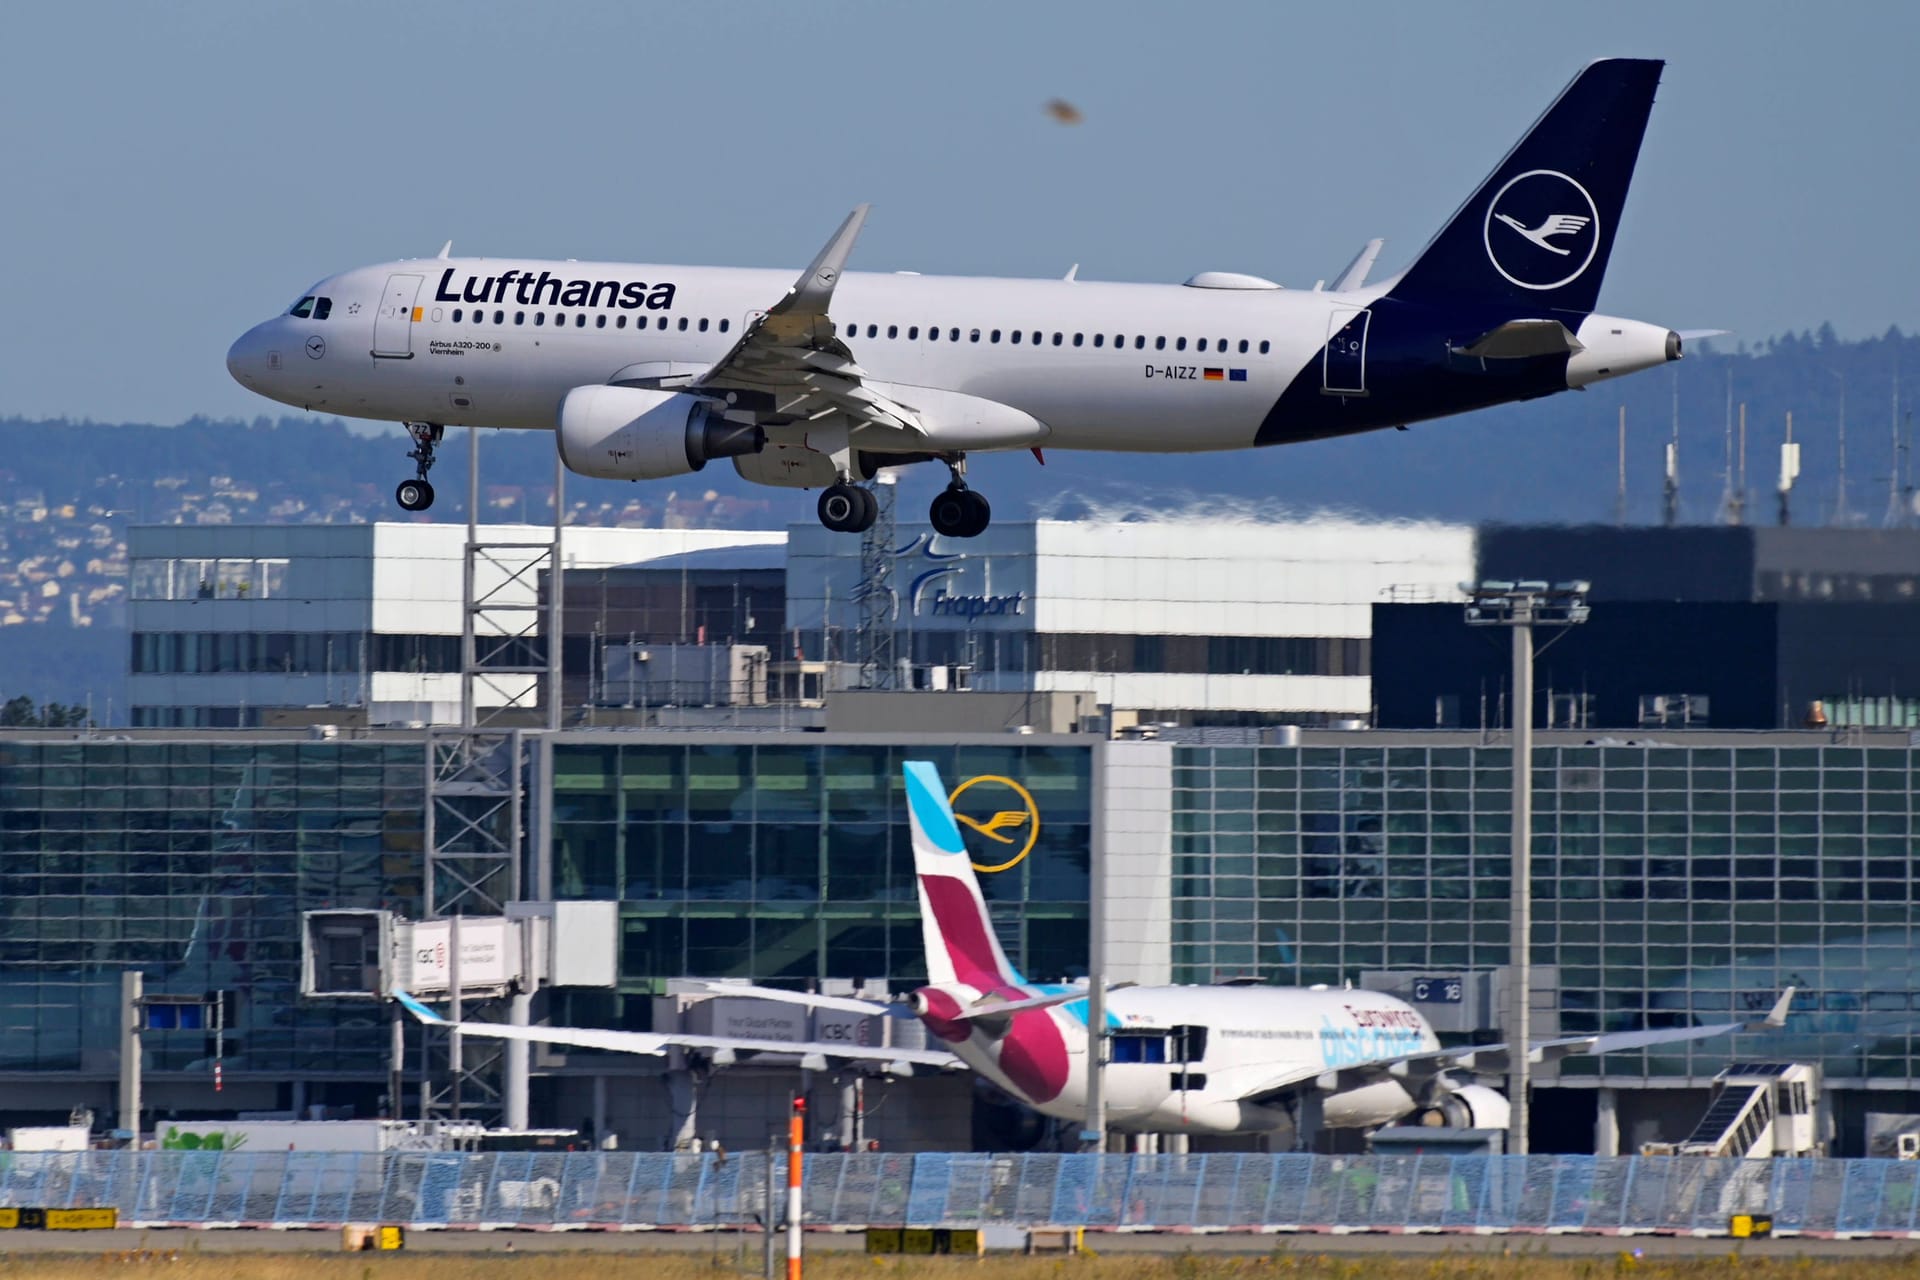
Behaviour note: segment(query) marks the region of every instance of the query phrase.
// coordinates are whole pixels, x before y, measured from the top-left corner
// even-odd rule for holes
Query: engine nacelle
[[[1497,1090],[1483,1085],[1466,1085],[1454,1088],[1420,1116],[1420,1123],[1433,1127],[1495,1129],[1506,1129],[1510,1126],[1511,1108],[1509,1100]]]
[[[562,462],[573,472],[600,478],[631,480],[661,479],[700,471],[710,459],[754,454],[765,446],[765,433],[761,427],[730,423],[711,411],[707,401],[680,393],[606,385],[577,386],[567,394],[560,408],[556,436]]]
[[[831,457],[801,445],[767,442],[765,449],[733,457],[733,464],[739,475],[750,482],[767,486],[812,489],[826,488],[836,482],[838,476]],[[870,479],[875,470],[866,463],[871,456],[856,452],[852,461],[853,477],[856,481]]]

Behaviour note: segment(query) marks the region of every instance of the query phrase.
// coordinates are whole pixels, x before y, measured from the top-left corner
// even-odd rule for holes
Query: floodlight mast
[[[1487,581],[1467,589],[1465,620],[1468,626],[1503,626],[1511,629],[1513,706],[1510,855],[1511,866],[1508,1003],[1504,1032],[1508,1046],[1510,1121],[1507,1154],[1528,1154],[1531,1023],[1531,867],[1534,626],[1573,626],[1588,619],[1590,583],[1581,580],[1551,585],[1543,581]]]

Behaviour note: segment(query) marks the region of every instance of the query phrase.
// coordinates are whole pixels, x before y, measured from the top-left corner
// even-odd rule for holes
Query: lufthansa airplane
[[[867,208],[857,208],[798,279],[769,270],[452,257],[384,263],[331,275],[232,344],[227,365],[238,382],[277,401],[335,414],[406,422],[418,474],[397,487],[399,505],[416,512],[434,501],[427,475],[446,425],[554,430],[566,466],[591,477],[649,481],[692,473],[723,457],[754,483],[821,491],[817,513],[830,530],[861,532],[876,515],[867,481],[882,467],[937,460],[952,476],[928,514],[939,534],[974,537],[988,526],[990,506],[965,480],[968,453],[995,450],[1215,451],[1298,442],[1407,424],[1588,385],[1680,358],[1684,334],[1594,312],[1663,63],[1619,58],[1585,67],[1402,275],[1367,285],[1376,241],[1330,287],[1296,292],[1255,276],[1206,271],[1179,286],[845,272]]]
[[[659,1055],[677,1049],[734,1060],[749,1053],[796,1055],[822,1069],[832,1061],[871,1061],[898,1075],[918,1066],[968,1067],[1043,1114],[1086,1124],[1089,1050],[1103,1041],[1108,1123],[1127,1132],[1252,1133],[1291,1127],[1301,1137],[1319,1127],[1373,1127],[1419,1111],[1429,1124],[1506,1128],[1508,1099],[1474,1077],[1506,1072],[1508,1045],[1445,1049],[1420,1011],[1390,995],[1371,991],[1251,986],[1114,986],[1106,992],[1105,1037],[1090,1036],[1087,986],[1031,983],[1011,964],[1000,945],[945,789],[932,763],[906,762],[904,776],[928,981],[899,1005],[729,983],[706,984],[715,996],[747,996],[861,1013],[919,1017],[938,1049],[921,1050],[609,1030],[460,1023],[463,1033]],[[1780,1027],[1793,992],[1789,989],[1765,1016],[1740,1022],[1577,1036],[1531,1043],[1531,1059],[1546,1061]],[[448,1025],[405,991],[393,994],[423,1022]]]

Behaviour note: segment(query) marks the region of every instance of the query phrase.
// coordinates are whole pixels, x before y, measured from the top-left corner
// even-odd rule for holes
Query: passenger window
[[[938,341],[940,337],[940,331],[937,326],[928,328],[928,341]]]
[[[1268,354],[1270,345],[1268,340],[1263,340],[1259,343],[1258,352],[1263,355]]]
[[[1002,334],[999,329],[990,330],[989,341],[992,344],[998,344],[1001,340]]]
[[[1187,345],[1187,341],[1184,337],[1176,338],[1175,350],[1180,351],[1184,351]]]
[[[889,325],[886,334],[887,338],[892,339],[897,338],[898,334],[898,325]]]
[[[723,334],[729,332],[730,320],[722,318],[718,324],[718,331]]]
[[[919,330],[918,326],[910,326],[908,330],[908,336],[909,340],[916,340],[919,335]]]
[[[956,327],[949,330],[949,341],[959,341],[960,335],[960,330]]]
[[[581,328],[585,327],[586,319],[586,315],[582,313],[576,315],[574,323],[576,328]]]
[[[1166,339],[1163,335],[1155,338],[1155,350],[1164,350],[1166,347]]]
[[[1238,352],[1245,355],[1249,349],[1249,345],[1248,341],[1243,339],[1238,342]]]
[[[310,318],[312,314],[315,298],[311,296],[305,296],[296,302],[289,310],[288,315],[299,318]]]
[[[493,314],[493,323],[497,325],[504,324],[504,316],[505,314],[503,310],[496,310]]]
[[[1021,341],[1021,331],[1017,330],[1012,330],[1009,336],[1009,342],[1017,346]]]
[[[525,318],[525,312],[515,311],[513,323],[516,325],[523,325]],[[544,319],[544,313],[536,313],[536,323],[541,323]]]
[[[534,318],[534,324],[537,326],[543,326],[545,323],[545,314],[543,313],[535,313]],[[515,322],[518,323],[518,317]]]
[[[332,303],[330,298],[324,297],[318,297],[315,302],[313,316],[314,320],[326,320],[330,315]]]
[[[866,336],[871,339],[878,337],[878,326],[870,323],[867,327],[867,332]]]
[[[1052,344],[1057,347],[1062,345],[1064,336],[1061,332],[1055,331],[1052,336]]]
[[[688,318],[681,316],[678,320],[677,327],[679,331],[684,332],[688,329]]]
[[[618,329],[625,329],[627,318],[624,314],[616,317],[615,327]]]
[[[607,318],[604,314],[596,315],[596,328],[605,328]]]
[[[698,320],[698,331],[703,333],[708,331],[709,325],[709,321],[706,317]]]
[[[1073,346],[1078,347],[1083,346],[1084,335],[1080,333],[1074,333],[1072,341]]]
[[[669,325],[669,319],[665,316],[658,317],[657,326],[657,330],[665,331]]]
[[[1100,349],[1104,344],[1104,334],[1095,333],[1093,341],[1093,346]]]
[[[459,324],[463,319],[463,309],[459,308],[455,308],[452,312],[452,321]]]
[[[1146,339],[1144,335],[1136,335],[1134,342],[1134,346],[1136,350],[1144,349]]]
[[[977,329],[970,330],[970,342],[977,343],[981,341],[981,331]]]

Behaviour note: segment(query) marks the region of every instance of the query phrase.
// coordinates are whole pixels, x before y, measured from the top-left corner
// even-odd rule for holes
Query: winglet
[[[442,260],[449,259],[453,242],[450,238],[443,245],[436,257]]]
[[[1362,287],[1384,245],[1384,238],[1375,238],[1368,241],[1337,277],[1331,287],[1332,291],[1339,292],[1351,291]]]
[[[1783,1028],[1796,988],[1789,986],[1783,992],[1764,1019],[1757,1022],[1748,1023],[1746,1029],[1751,1030],[1777,1030]]]
[[[392,996],[420,1021],[430,1025],[449,1025],[447,1021],[397,985],[391,991]]]
[[[769,314],[784,314],[794,312],[823,315],[870,209],[870,204],[861,204],[851,212],[834,235],[798,279],[785,298],[771,308]]]
[[[1069,269],[1063,278],[1064,282],[1076,282],[1079,263],[1075,263]]]

